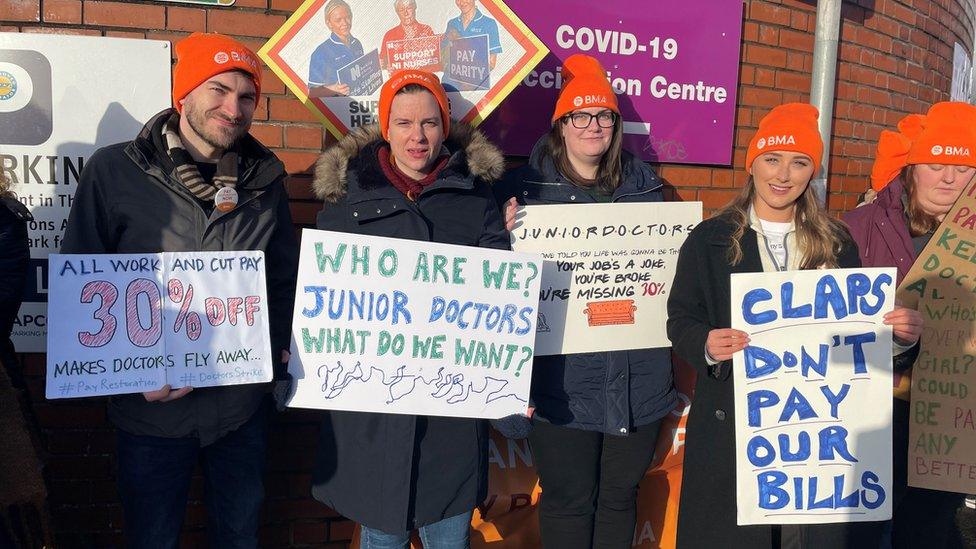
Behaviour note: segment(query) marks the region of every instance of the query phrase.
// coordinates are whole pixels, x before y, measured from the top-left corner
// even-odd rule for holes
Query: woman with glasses
[[[543,491],[539,516],[544,548],[630,548],[635,526],[637,486],[653,459],[660,422],[676,405],[669,349],[661,348],[535,357],[531,394],[534,407],[533,424],[529,439]],[[566,59],[562,68],[563,86],[552,117],[552,129],[536,143],[528,164],[509,173],[495,189],[500,204],[504,205],[507,229],[514,229],[516,205],[579,204],[581,209],[598,202],[662,202],[662,183],[648,165],[622,149],[622,127],[616,98],[601,66],[593,57],[577,54]]]

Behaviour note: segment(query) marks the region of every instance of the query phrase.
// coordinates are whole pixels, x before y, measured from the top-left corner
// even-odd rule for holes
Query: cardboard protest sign
[[[488,249],[305,229],[302,239],[289,371],[296,381],[289,405],[293,407],[463,417],[495,418],[527,411],[533,352],[537,299],[542,262],[538,256]]]
[[[670,346],[665,327],[667,318],[666,303],[680,247],[689,233],[702,219],[702,207],[700,202],[682,203],[629,203],[573,205],[526,206],[512,235],[514,250],[541,253],[546,261],[541,284],[538,330],[535,351],[538,356],[561,354]]]
[[[542,43],[501,0],[481,0],[466,2],[451,0],[429,0],[412,5],[370,0],[347,0],[347,5],[326,13],[327,0],[306,0],[257,53],[282,81],[323,123],[334,136],[340,137],[352,129],[377,123],[379,86],[352,86],[336,72],[371,50],[378,50],[381,84],[399,69],[423,69],[437,73],[447,92],[453,118],[476,125],[498,106],[548,51]]]
[[[892,328],[882,323],[883,315],[894,308],[895,268],[881,269],[842,269],[732,274],[732,327],[749,333],[750,345],[732,358],[735,389],[737,520],[738,525],[825,523],[886,520],[891,518],[892,476],[891,422]]]
[[[901,375],[900,388],[910,389],[911,403],[908,455],[908,483],[912,486],[969,494],[976,492],[976,396],[971,389],[976,389],[976,266],[976,182],[972,182],[948,213],[898,288],[898,297],[908,306],[916,306],[922,315],[924,324],[919,355],[913,369]]]
[[[274,358],[270,348],[264,261],[262,251],[236,251],[139,254],[51,254],[50,302],[60,313],[50,318],[48,347],[46,395],[48,399],[138,393],[158,389],[165,385],[203,387],[265,382],[272,380]]]

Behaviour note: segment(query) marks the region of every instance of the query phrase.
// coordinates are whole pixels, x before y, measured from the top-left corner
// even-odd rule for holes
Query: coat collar
[[[386,180],[378,164],[377,149],[385,144],[377,124],[353,130],[324,152],[316,162],[313,186],[316,196],[327,202],[336,203],[348,194],[384,194],[390,189],[398,193]],[[484,137],[481,132],[464,123],[452,121],[450,135],[444,144],[452,154],[450,161],[430,188],[438,188],[464,186],[470,188],[475,178],[489,183],[496,180],[503,174],[505,165],[502,153]],[[357,177],[350,179],[349,171],[355,172]]]
[[[125,147],[125,152],[144,172],[157,171],[174,180],[178,180],[174,172],[176,167],[169,155],[161,133],[163,126],[175,109],[170,108],[162,111],[148,121],[135,139]],[[238,189],[256,190],[266,187],[286,174],[284,166],[276,156],[248,133],[243,136],[239,144],[240,172]]]

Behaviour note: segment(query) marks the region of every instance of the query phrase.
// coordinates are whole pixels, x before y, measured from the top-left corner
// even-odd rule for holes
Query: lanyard
[[[789,251],[786,244],[788,233],[783,235],[783,248],[785,252],[785,260],[783,265],[780,265],[777,260],[776,255],[772,250],[769,244],[769,241],[765,234],[762,235],[763,237],[766,250],[774,266],[777,271],[786,271],[789,263]]]

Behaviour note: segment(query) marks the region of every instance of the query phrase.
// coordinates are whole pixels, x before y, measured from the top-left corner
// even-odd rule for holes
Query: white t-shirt
[[[788,233],[792,224],[791,222],[774,222],[759,219],[766,240],[765,244],[774,261],[778,269],[785,270],[787,265],[788,257],[785,241]]]

